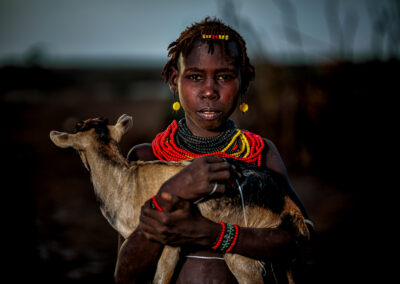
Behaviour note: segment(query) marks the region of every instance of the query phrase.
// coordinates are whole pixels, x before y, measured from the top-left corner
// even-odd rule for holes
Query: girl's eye
[[[217,78],[218,80],[225,81],[234,79],[234,76],[233,75],[225,74],[221,74],[223,75],[218,75]]]
[[[197,74],[192,74],[188,76],[189,79],[193,81],[199,81],[201,78],[201,76]]]

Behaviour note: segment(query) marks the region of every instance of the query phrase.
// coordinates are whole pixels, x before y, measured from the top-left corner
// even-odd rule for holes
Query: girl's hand
[[[212,244],[218,236],[219,229],[219,225],[203,217],[195,205],[188,201],[164,192],[157,198],[158,202],[162,199],[163,207],[163,211],[159,211],[151,206],[151,200],[148,200],[142,207],[139,226],[146,238],[166,245],[177,246],[188,244],[195,244],[203,246],[208,246]]]
[[[167,192],[184,199],[194,201],[208,195],[212,192],[215,185],[217,184],[216,193],[225,193],[225,182],[231,182],[234,170],[233,166],[220,157],[214,156],[207,156],[194,159],[194,161],[177,174],[165,182],[160,189],[160,193]]]

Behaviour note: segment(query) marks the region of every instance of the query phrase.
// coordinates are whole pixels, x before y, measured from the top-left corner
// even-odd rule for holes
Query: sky
[[[62,62],[108,60],[123,61],[128,59],[161,61],[167,59],[167,45],[177,38],[183,29],[206,16],[216,16],[239,31],[247,42],[250,56],[283,62],[328,61],[338,56],[346,57],[354,60],[377,56],[385,58],[384,46],[375,44],[372,23],[389,0],[233,0],[205,0],[201,1],[183,0],[113,0],[0,0],[0,63],[11,59],[22,60],[35,52],[53,62]]]

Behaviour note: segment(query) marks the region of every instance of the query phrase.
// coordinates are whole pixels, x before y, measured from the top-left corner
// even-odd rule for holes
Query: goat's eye
[[[108,118],[104,117],[101,117],[100,120],[102,123],[107,124],[108,124]]]
[[[77,122],[75,127],[77,131],[78,130],[81,129],[83,127],[84,123],[82,121],[78,121],[80,122]]]

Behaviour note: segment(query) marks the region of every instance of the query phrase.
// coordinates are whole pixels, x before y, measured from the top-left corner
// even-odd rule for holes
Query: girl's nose
[[[207,80],[206,80],[204,85],[203,87],[202,98],[206,98],[212,100],[214,100],[218,98],[219,96],[218,97],[217,85],[215,81],[211,79]]]

